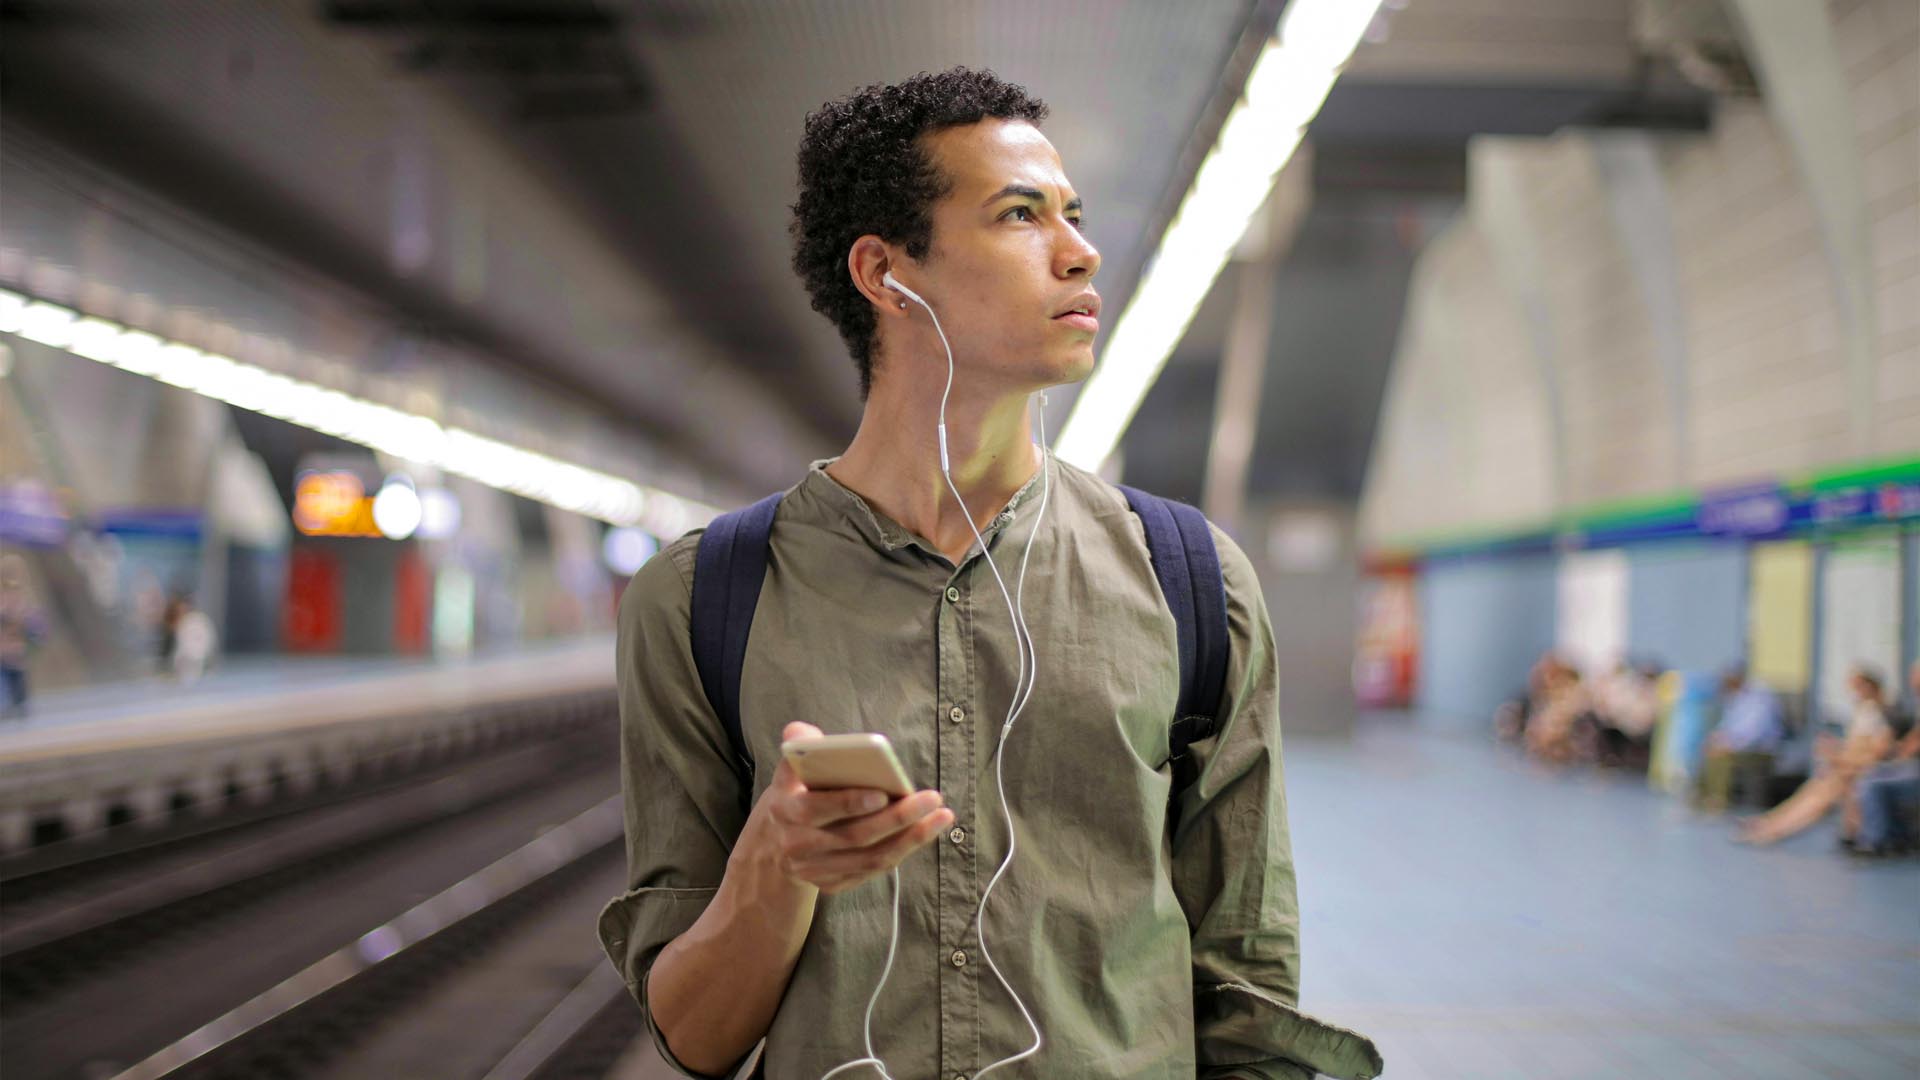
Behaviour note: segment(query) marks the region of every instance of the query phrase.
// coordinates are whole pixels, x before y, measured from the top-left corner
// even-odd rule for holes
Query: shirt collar
[[[933,544],[872,507],[864,498],[832,477],[826,470],[838,457],[817,460],[811,463],[806,477],[798,488],[800,492],[844,516],[866,540],[885,551],[892,552],[904,547],[915,547],[932,556],[945,558]],[[1025,512],[1035,501],[1042,488],[1041,481],[1054,466],[1051,451],[1044,451],[1041,466],[982,531],[982,536],[989,544],[1010,526],[1031,516]],[[969,559],[980,551],[977,543],[968,554]]]

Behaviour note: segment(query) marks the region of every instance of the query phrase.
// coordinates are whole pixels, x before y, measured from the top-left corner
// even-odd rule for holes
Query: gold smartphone
[[[821,790],[859,788],[877,789],[896,797],[911,795],[914,790],[887,737],[877,732],[829,735],[782,742],[782,755],[808,789]]]

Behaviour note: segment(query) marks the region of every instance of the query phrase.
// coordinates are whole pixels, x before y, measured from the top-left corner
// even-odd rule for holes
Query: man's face
[[[1093,368],[1098,306],[1091,284],[1101,257],[1080,231],[1081,206],[1052,144],[1028,122],[992,120],[943,130],[926,137],[929,154],[951,184],[950,193],[932,208],[932,245],[925,263],[907,263],[899,277],[934,306],[954,353],[957,367],[1004,382],[1011,389],[1038,389],[1085,378]],[[1062,314],[1075,307],[1089,310],[1094,318]]]

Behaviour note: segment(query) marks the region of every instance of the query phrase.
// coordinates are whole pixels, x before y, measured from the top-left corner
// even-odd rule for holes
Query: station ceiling
[[[744,496],[790,484],[801,461],[837,452],[859,419],[854,373],[834,330],[811,310],[787,263],[794,152],[806,111],[857,86],[966,62],[1025,84],[1053,106],[1046,128],[1085,199],[1108,309],[1117,315],[1284,0],[989,0],[965,3],[870,0],[6,0],[0,53],[9,117],[214,225],[391,307],[400,318],[464,340],[596,413],[631,425]],[[1256,483],[1277,492],[1357,493],[1412,257],[1463,187],[1465,140],[1478,133],[1543,134],[1569,123],[1643,123],[1673,96],[1651,78],[1627,0],[1392,0],[1314,128],[1316,201],[1288,255],[1262,429]],[[1212,297],[1137,422],[1127,455],[1172,494],[1196,497],[1211,409],[1210,378],[1232,304]],[[495,255],[476,271],[470,250],[476,228]]]

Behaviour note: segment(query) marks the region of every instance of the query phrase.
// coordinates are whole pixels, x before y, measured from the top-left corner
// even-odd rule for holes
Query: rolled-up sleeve
[[[625,589],[619,611],[616,655],[620,720],[621,763],[628,868],[627,891],[606,904],[597,923],[601,943],[642,1010],[657,1045],[666,1054],[646,1001],[646,977],[661,950],[696,921],[719,888],[731,848],[745,820],[725,733],[705,697],[692,657],[690,635],[690,582],[697,532],[675,542],[644,565]]]
[[[1278,672],[1271,624],[1250,562],[1230,539],[1214,530],[1227,592],[1231,655],[1218,728],[1211,737],[1193,744],[1193,780],[1181,795],[1172,847],[1174,888],[1191,926],[1196,1054],[1201,1080],[1248,1077],[1264,1080],[1303,1080],[1319,1073],[1356,1080],[1380,1075],[1383,1060],[1366,1037],[1298,1012],[1299,942],[1295,876],[1286,813],[1278,705]]]

